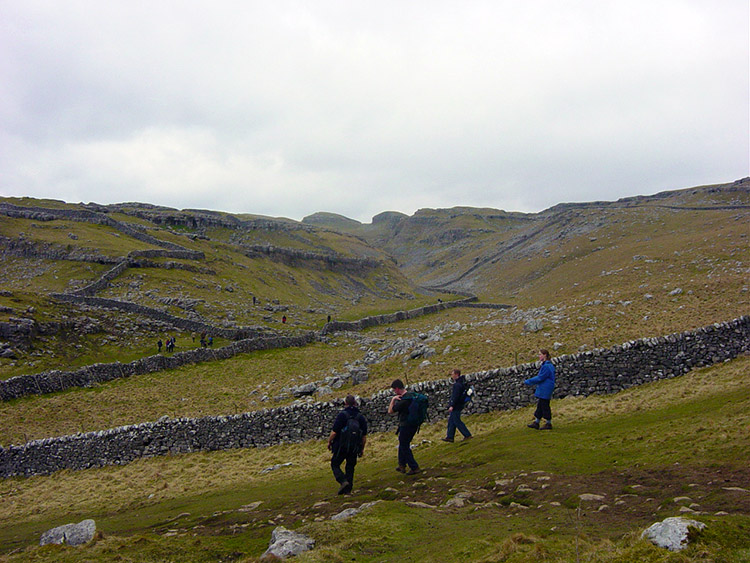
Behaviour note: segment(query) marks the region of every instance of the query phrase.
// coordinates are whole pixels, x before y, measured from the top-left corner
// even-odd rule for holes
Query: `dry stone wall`
[[[322,331],[324,335],[336,332],[349,331],[360,331],[372,327],[396,322],[419,317],[425,315],[456,307],[468,307],[502,309],[510,308],[510,306],[498,304],[476,303],[477,297],[472,296],[462,300],[446,302],[440,302],[435,304],[413,309],[406,311],[399,311],[394,313],[367,317],[354,321],[333,321],[325,325]]]
[[[17,376],[0,382],[0,399],[6,401],[33,394],[42,394],[56,392],[75,387],[88,387],[116,379],[149,373],[207,361],[224,360],[242,353],[275,348],[304,346],[314,341],[318,337],[313,331],[294,336],[258,336],[241,340],[220,348],[198,348],[169,355],[154,355],[125,364],[121,363],[95,364],[72,371],[63,371],[55,370],[34,374]]]
[[[232,340],[244,339],[268,333],[269,329],[262,327],[225,328],[213,326],[207,323],[175,316],[160,310],[130,302],[104,298],[100,298],[83,295],[65,294],[50,294],[54,299],[63,302],[82,304],[93,307],[112,309],[116,309],[140,315],[167,323],[176,328],[181,330],[199,332],[205,331],[215,336],[219,336]]]
[[[343,406],[341,401],[300,404],[231,416],[218,416],[195,419],[170,419],[165,417],[159,421],[76,435],[38,440],[19,446],[0,447],[0,477],[48,474],[61,469],[83,469],[113,464],[124,464],[142,457],[244,447],[259,447],[324,438],[328,434],[335,415]],[[614,347],[554,358],[558,376],[555,397],[611,393],[656,380],[680,376],[694,368],[722,362],[750,352],[750,316],[744,316],[734,320],[668,336],[631,341]],[[477,391],[477,399],[467,408],[469,413],[519,408],[533,403],[533,390],[522,382],[537,373],[538,364],[525,364],[508,368],[492,370],[466,375]],[[385,413],[390,397],[388,390],[361,400],[361,410],[367,416],[372,431],[386,431],[394,428],[396,420]],[[445,417],[451,386],[450,380],[418,383],[410,387],[430,395],[430,417],[433,422]]]
[[[251,258],[255,258],[259,256],[266,256],[286,263],[293,266],[299,263],[317,263],[329,270],[341,272],[363,272],[380,267],[382,263],[376,259],[345,256],[337,253],[323,253],[269,245],[241,245],[245,255]]]
[[[5,401],[33,394],[42,394],[64,390],[73,387],[84,387],[110,380],[179,367],[188,364],[227,358],[237,354],[256,350],[297,346],[314,341],[318,335],[310,331],[302,336],[284,337],[264,327],[220,328],[201,322],[174,316],[159,310],[129,302],[77,294],[52,294],[52,297],[60,301],[102,308],[117,309],[161,321],[182,330],[207,333],[239,342],[232,345],[217,349],[199,350],[178,353],[173,356],[153,356],[126,364],[114,363],[89,366],[71,372],[53,371],[17,376],[0,382],[0,400]],[[437,304],[377,317],[371,317],[350,323],[328,323],[320,334],[324,335],[332,332],[331,327],[344,327],[337,330],[356,330],[415,317],[456,306],[468,306],[492,308],[503,308],[508,307],[503,305],[471,303],[473,298],[462,301]],[[36,331],[35,323],[28,319],[13,319],[13,323],[0,323],[0,338],[4,337],[24,347],[28,346]],[[126,367],[135,364],[135,368]]]
[[[110,226],[131,237],[146,243],[173,250],[187,250],[180,245],[159,239],[116,220],[103,213],[80,209],[28,208],[0,202],[0,213],[12,217],[16,217],[40,221],[47,221],[64,219]]]

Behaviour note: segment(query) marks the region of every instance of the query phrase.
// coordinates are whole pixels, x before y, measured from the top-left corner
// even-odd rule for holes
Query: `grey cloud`
[[[410,213],[420,207],[471,205],[533,211],[567,200],[606,199],[734,179],[748,174],[748,7],[745,1],[729,0],[713,5],[684,1],[609,3],[591,1],[564,4],[507,1],[382,3],[320,2],[239,2],[156,4],[82,2],[70,4],[3,3],[0,49],[11,56],[0,62],[1,195],[27,195],[108,202],[134,198],[176,207],[200,207],[298,218],[322,209],[365,220],[386,208]]]

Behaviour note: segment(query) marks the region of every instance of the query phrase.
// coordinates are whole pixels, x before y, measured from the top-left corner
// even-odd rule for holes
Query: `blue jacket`
[[[555,385],[555,368],[551,361],[547,360],[543,362],[541,367],[537,376],[523,381],[527,385],[537,385],[535,393],[535,397],[543,399],[551,399]]]

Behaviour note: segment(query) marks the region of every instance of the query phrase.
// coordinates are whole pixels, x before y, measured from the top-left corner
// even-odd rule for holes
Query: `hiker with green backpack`
[[[411,442],[427,415],[428,400],[426,396],[420,393],[412,392],[407,393],[403,383],[399,378],[392,382],[391,387],[394,393],[388,408],[388,415],[398,415],[399,419],[397,434],[399,438],[398,459],[397,471],[411,475],[419,473],[420,469],[411,449]]]
[[[367,426],[367,420],[358,409],[355,397],[348,394],[345,400],[345,408],[336,416],[328,442],[328,448],[333,454],[331,461],[331,466],[334,476],[340,486],[338,494],[349,494],[352,490],[354,478],[354,471],[358,457],[362,456],[366,444]],[[345,461],[345,471],[341,470],[340,466]]]

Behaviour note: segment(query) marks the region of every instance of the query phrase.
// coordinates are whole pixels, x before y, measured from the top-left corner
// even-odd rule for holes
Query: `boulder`
[[[348,508],[337,514],[331,516],[331,520],[335,521],[348,519],[358,514],[364,510],[368,509],[383,501],[378,500],[362,504],[359,508]]]
[[[524,331],[529,332],[537,332],[543,329],[544,325],[543,321],[540,319],[531,319],[525,323],[524,327]]]
[[[295,397],[299,397],[311,395],[315,393],[317,389],[316,383],[308,383],[292,388],[291,391]]]
[[[701,530],[706,526],[704,523],[697,521],[679,517],[670,517],[651,526],[642,533],[641,537],[647,539],[657,546],[673,551],[679,551],[687,547],[689,529],[693,528]]]
[[[366,382],[369,378],[368,368],[363,367],[351,368],[349,373],[353,385],[355,385]]]
[[[17,358],[16,354],[14,350],[10,348],[5,348],[0,353],[0,357],[10,359],[15,359]]]
[[[298,555],[313,548],[315,544],[315,540],[302,534],[286,529],[282,525],[273,530],[269,546],[264,555],[273,555],[282,559]]]
[[[72,546],[77,546],[85,544],[92,540],[96,531],[96,526],[94,520],[88,519],[76,524],[68,524],[54,528],[42,534],[40,541],[41,546],[49,544],[66,544]]]

